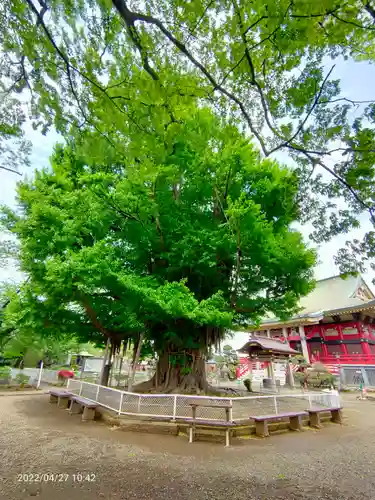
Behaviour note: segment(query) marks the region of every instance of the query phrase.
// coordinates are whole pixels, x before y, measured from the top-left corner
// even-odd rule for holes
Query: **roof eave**
[[[329,310],[324,312],[324,315],[333,315],[331,314],[337,315],[345,313],[357,312],[375,309],[375,299],[364,304],[346,307],[338,309]]]
[[[375,300],[366,303],[337,309],[333,309],[325,311],[318,311],[315,313],[311,313],[303,315],[294,316],[285,321],[279,320],[266,320],[261,323],[258,328],[250,327],[248,331],[256,331],[263,330],[268,328],[285,326],[289,326],[301,324],[311,323],[315,324],[322,320],[326,316],[338,315],[346,313],[358,312],[363,311],[375,309]]]

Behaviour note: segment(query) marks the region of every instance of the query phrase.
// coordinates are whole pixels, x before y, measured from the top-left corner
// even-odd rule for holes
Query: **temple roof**
[[[300,354],[299,352],[289,347],[289,345],[285,343],[285,344],[277,340],[268,338],[258,337],[250,337],[246,344],[242,348],[238,349],[238,352],[251,352],[254,348],[263,352],[270,355],[276,354],[285,355],[289,355]]]
[[[317,281],[315,289],[308,295],[300,300],[300,304],[303,309],[299,314],[306,314],[321,311],[331,311],[364,305],[369,302],[375,299],[374,295],[361,276],[350,276],[344,279],[339,276],[334,276],[323,280]]]
[[[339,315],[345,312],[351,313],[366,310],[375,309],[375,296],[371,290],[360,275],[355,276],[349,276],[344,279],[339,276],[335,276],[321,280],[316,282],[316,287],[312,292],[300,300],[301,311],[297,314],[286,321],[282,321],[275,317],[268,317],[264,319],[259,327],[251,330],[260,330],[271,326],[279,327],[284,324],[317,323],[325,316]]]

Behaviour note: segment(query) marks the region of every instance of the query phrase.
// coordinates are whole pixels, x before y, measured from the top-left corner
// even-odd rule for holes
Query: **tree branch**
[[[347,102],[354,105],[365,104],[370,104],[375,102],[375,98],[374,100],[354,100],[347,98],[342,97],[344,98],[340,98],[329,100],[322,100],[317,104],[326,104],[338,102],[343,102],[341,101]]]
[[[244,32],[245,37],[247,33],[256,26],[264,19],[268,19],[270,17],[262,15],[258,20],[253,23],[244,31]]]
[[[367,210],[370,216],[372,222],[375,226],[375,215],[374,208],[367,203],[359,196],[355,190],[346,180],[341,177],[332,169],[326,165],[320,160],[311,156],[311,155],[306,152],[302,151],[304,154],[310,161],[314,165],[319,165],[325,170],[331,174],[335,179],[351,193],[354,198],[363,208]]]
[[[295,132],[288,140],[272,149],[268,152],[271,154],[276,151],[287,146],[293,142],[294,140],[302,130],[307,121],[311,115],[313,111],[318,104],[323,91],[324,87],[330,76],[335,66],[334,64],[324,79],[320,88],[316,95],[313,103],[307,113],[305,117],[302,121],[297,128]]]
[[[22,174],[16,170],[12,169],[8,167],[6,167],[2,165],[0,165],[0,169],[2,169],[10,172],[22,176]]]
[[[194,35],[194,32],[199,26],[206,14],[210,7],[214,4],[215,0],[210,0],[207,4],[202,14],[193,28],[189,32],[189,34],[188,41],[190,37]]]
[[[374,7],[372,7],[369,1],[367,3],[366,1],[365,8],[366,10],[370,15],[373,19],[375,24],[375,11]]]
[[[369,26],[365,26],[350,20],[343,19],[333,12],[331,12],[330,15],[338,20],[343,23],[352,25],[361,29],[374,31],[375,29],[375,27]]]
[[[110,140],[108,136],[99,129],[96,124],[95,124],[89,120],[80,102],[73,83],[71,75],[71,69],[87,80],[97,88],[103,92],[105,92],[102,87],[82,73],[76,68],[72,65],[66,55],[59,49],[47,27],[44,22],[43,17],[45,13],[46,9],[45,3],[40,13],[36,8],[31,0],[25,0],[37,18],[37,25],[39,24],[42,28],[54,49],[63,61],[65,62],[66,72],[71,90],[74,97],[76,101],[80,111],[87,122],[116,150],[114,143]]]
[[[82,297],[82,302],[88,317],[95,328],[102,333],[105,337],[109,338],[111,337],[111,333],[103,327],[103,326],[98,319],[96,314],[95,312],[89,303],[86,297]]]
[[[127,24],[133,25],[135,21],[141,21],[155,26],[166,36],[168,40],[186,56],[192,63],[196,67],[203,73],[213,86],[215,91],[216,89],[238,105],[242,113],[245,118],[252,133],[255,135],[261,146],[263,151],[266,152],[265,142],[261,136],[255,128],[243,102],[233,94],[220,85],[210,73],[190,52],[185,45],[174,37],[173,34],[166,29],[161,21],[151,16],[132,12],[128,9],[124,0],[113,0],[113,3],[121,16]]]
[[[260,98],[263,109],[266,122],[271,131],[278,137],[280,137],[279,133],[273,125],[269,117],[268,108],[266,100],[262,89],[259,83],[255,77],[255,70],[254,66],[247,43],[246,37],[243,30],[244,28],[242,19],[240,11],[237,4],[236,5],[236,0],[233,0],[233,4],[238,20],[238,24],[240,29],[242,40],[244,44],[245,48],[245,55],[249,65],[251,79],[250,83],[256,87]],[[270,154],[267,150],[263,141],[264,146],[262,148],[266,156]],[[291,2],[284,14],[283,19],[285,17],[292,4]],[[256,134],[257,139],[260,135],[258,132],[258,137]],[[273,35],[271,34],[268,38],[269,38]]]

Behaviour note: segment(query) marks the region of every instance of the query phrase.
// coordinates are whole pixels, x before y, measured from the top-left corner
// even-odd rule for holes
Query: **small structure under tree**
[[[273,365],[274,361],[288,361],[291,355],[292,356],[298,355],[298,352],[288,346],[288,345],[276,340],[266,338],[254,337],[250,337],[246,344],[239,349],[239,352],[248,354],[249,361],[262,361],[268,363],[269,375],[272,380],[272,386],[276,386],[275,374]]]

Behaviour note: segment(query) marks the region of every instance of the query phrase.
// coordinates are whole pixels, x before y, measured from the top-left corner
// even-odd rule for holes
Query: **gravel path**
[[[189,445],[184,437],[148,435],[112,430],[101,422],[82,423],[79,416],[71,416],[49,404],[47,395],[2,397],[0,403],[0,500],[26,499],[33,496],[45,500],[93,500],[98,498],[135,500],[202,500],[228,499],[233,500],[279,500],[324,499],[333,500],[356,499],[375,500],[374,466],[375,462],[374,420],[375,403],[357,401],[350,395],[345,412],[346,418],[344,427],[330,424],[320,431],[307,430],[302,434],[290,433],[272,436],[265,440],[249,439],[236,441],[233,447],[227,448],[220,444],[199,442]],[[32,474],[45,474],[43,482],[31,482]]]

